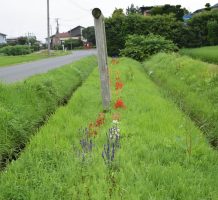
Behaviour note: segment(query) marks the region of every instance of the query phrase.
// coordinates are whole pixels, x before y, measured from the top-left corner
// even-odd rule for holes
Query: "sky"
[[[181,5],[187,9],[192,12],[196,10],[204,7],[206,3],[210,3],[212,5],[218,3],[218,0],[79,0],[50,0],[50,20],[51,32],[53,35],[56,31],[56,24],[55,19],[59,17],[60,32],[66,32],[71,29],[79,25],[86,27],[94,24],[92,15],[91,14],[91,10],[96,7],[100,8],[105,17],[111,16],[115,8],[123,8],[124,10],[133,3],[136,6],[148,6],[169,4],[174,5]],[[0,0],[0,33],[5,33],[9,39],[11,37],[26,36],[28,33],[36,36],[39,40],[44,42],[47,35],[47,0]]]

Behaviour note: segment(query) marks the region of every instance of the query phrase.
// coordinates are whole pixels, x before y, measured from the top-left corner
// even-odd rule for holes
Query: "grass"
[[[218,155],[207,143],[200,130],[171,102],[163,98],[157,86],[144,75],[142,65],[130,59],[122,58],[118,64],[111,67],[113,74],[119,71],[124,85],[121,95],[127,109],[114,110],[113,105],[117,97],[113,94],[111,111],[105,114],[105,124],[99,129],[96,137],[92,138],[94,145],[93,149],[83,162],[77,152],[80,146],[80,140],[82,135],[78,133],[78,129],[86,126],[97,117],[102,108],[99,84],[99,78],[97,68],[91,75],[81,88],[77,90],[67,106],[58,109],[56,113],[31,141],[19,159],[11,164],[0,176],[0,198],[5,200],[14,199],[45,199],[50,200],[69,199],[124,199],[128,200],[137,199],[159,200],[166,199],[195,200],[204,199],[216,200],[218,196],[217,186],[218,182]],[[111,124],[111,115],[118,111],[121,116],[120,126],[121,132],[121,148],[116,152],[112,169],[105,165],[101,155],[106,139],[106,133]]]
[[[150,75],[150,76],[159,86],[165,90],[168,96],[172,97],[179,107],[185,111],[190,117],[200,128],[207,136],[210,142],[216,147],[218,147],[218,79],[218,66],[206,63],[196,60],[190,58],[185,56],[181,56],[176,54],[163,54],[163,53],[152,57],[150,60],[144,63],[145,68]]]
[[[33,61],[41,59],[48,58],[48,54],[47,51],[43,51],[39,52],[35,52],[27,55],[17,56],[6,56],[0,55],[0,67],[2,67],[12,65],[19,64],[21,63]],[[57,51],[51,51],[51,56],[60,56],[67,55],[71,52]]]
[[[74,90],[78,88],[97,64],[96,58],[92,56],[57,69],[49,71],[48,73],[35,76],[28,79],[22,82],[10,85],[0,84],[0,168],[12,159],[16,158],[20,151],[25,145],[33,133],[37,131],[38,127],[45,123],[48,118],[56,109],[60,105],[65,103],[69,98]]]
[[[182,55],[187,55],[193,58],[202,60],[203,61],[210,63],[218,64],[218,46],[209,46],[207,47],[195,48],[185,49],[181,49],[180,52]]]

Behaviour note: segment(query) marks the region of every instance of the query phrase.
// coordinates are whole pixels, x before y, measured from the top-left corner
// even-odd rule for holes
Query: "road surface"
[[[12,83],[21,80],[26,79],[26,78],[36,74],[45,73],[51,69],[57,68],[64,65],[68,64],[90,55],[96,55],[96,50],[92,49],[90,50],[83,50],[73,51],[73,53],[69,55],[44,59],[32,62],[25,63],[11,66],[3,67],[0,68],[0,81],[8,83]]]

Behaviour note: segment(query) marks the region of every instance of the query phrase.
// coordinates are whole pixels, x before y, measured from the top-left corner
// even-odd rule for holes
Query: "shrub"
[[[70,49],[71,50],[78,47],[82,47],[83,46],[83,42],[81,40],[75,39],[68,39],[70,40],[66,40],[64,44],[65,48],[66,46],[68,50]]]
[[[151,34],[147,36],[139,35],[129,35],[127,38],[125,45],[125,49],[121,50],[121,55],[124,56],[130,57],[136,60],[141,61],[142,61],[151,56],[159,52],[167,52],[176,51],[179,49],[178,48],[172,41],[168,40],[167,41],[164,37],[157,35],[156,35]]]
[[[17,45],[15,46],[7,46],[0,49],[0,53],[2,53],[9,56],[24,55],[31,53],[32,51],[30,47],[26,45]]]

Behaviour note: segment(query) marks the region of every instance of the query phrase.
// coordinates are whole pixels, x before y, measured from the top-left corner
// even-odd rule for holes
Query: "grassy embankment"
[[[27,55],[17,56],[6,56],[0,55],[0,67],[5,66],[13,65],[23,63],[23,62],[27,62],[34,61],[46,58],[48,58],[48,54],[47,51],[42,51],[40,52],[35,52]],[[62,51],[51,51],[51,56],[53,57],[58,56],[62,56],[67,55],[71,53],[71,51],[66,51],[68,52]]]
[[[202,60],[203,61],[211,63],[218,64],[218,46],[211,46],[207,47],[195,48],[186,49],[182,49],[180,50],[180,54],[185,55],[187,55],[193,58]]]
[[[171,102],[164,99],[157,86],[145,76],[141,64],[129,59],[121,58],[119,65],[112,65],[112,71],[119,70],[124,86],[121,95],[127,109],[114,110],[114,107],[105,117],[105,124],[99,129],[96,137],[92,138],[93,144],[93,150],[87,153],[84,161],[78,154],[79,148],[81,151],[80,141],[83,135],[77,131],[80,127],[84,128],[97,117],[102,108],[101,103],[98,72],[95,70],[81,88],[77,90],[67,106],[59,109],[56,113],[32,140],[21,157],[10,165],[6,171],[1,174],[0,181],[0,199],[20,199],[24,200],[35,199],[45,199],[49,200],[62,199],[90,199],[94,200],[105,199],[154,199],[158,200],[167,199],[195,200],[204,199],[218,199],[218,186],[218,155],[207,143],[201,131]],[[121,114],[121,120],[119,126],[121,130],[121,147],[116,153],[111,167],[105,164],[102,158],[103,145],[106,141],[106,133],[112,122],[111,115],[117,112]],[[115,94],[112,101],[112,106],[117,98]]]
[[[201,61],[195,60],[185,56],[181,56],[176,54],[163,54],[163,53],[152,57],[150,60],[144,63],[145,68],[152,79],[161,87],[167,92],[167,95],[171,96],[181,109],[182,108],[207,136],[209,140],[214,146],[218,147],[218,66],[216,65],[205,63]]]
[[[0,167],[5,165],[8,161],[17,156],[16,154],[22,149],[33,133],[46,121],[50,114],[54,112],[58,105],[62,104],[68,100],[72,93],[85,79],[97,64],[96,57],[88,57],[76,62],[54,70],[49,71],[48,73],[35,76],[28,79],[22,82],[10,85],[0,84]]]

